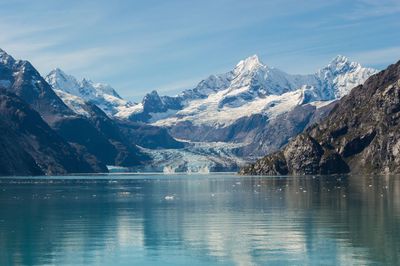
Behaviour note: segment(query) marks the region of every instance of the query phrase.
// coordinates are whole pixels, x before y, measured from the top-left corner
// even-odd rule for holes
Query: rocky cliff
[[[320,123],[313,126],[289,142],[283,149],[263,158],[252,164],[241,169],[240,174],[279,175],[329,174],[346,173],[396,173],[400,172],[400,77],[400,61],[386,69],[370,77],[365,83],[354,88],[349,95],[343,97],[336,105],[327,117]]]
[[[83,173],[107,171],[106,167],[100,163],[97,159],[92,156],[86,157],[79,153],[66,141],[47,125],[40,115],[27,104],[17,96],[0,88],[0,175],[54,175],[72,173]]]

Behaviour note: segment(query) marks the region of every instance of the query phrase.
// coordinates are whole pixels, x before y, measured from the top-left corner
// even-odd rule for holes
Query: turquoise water
[[[400,265],[400,177],[371,177],[359,176],[325,177],[243,177],[227,174],[216,175],[178,175],[174,176],[152,175],[139,175],[81,176],[38,179],[10,178],[0,179],[0,265],[327,265]]]

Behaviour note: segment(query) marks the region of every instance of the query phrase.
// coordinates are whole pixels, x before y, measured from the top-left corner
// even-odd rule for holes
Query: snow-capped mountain
[[[358,63],[352,62],[344,56],[337,56],[326,66],[312,74],[302,75],[293,75],[263,64],[257,56],[252,56],[239,62],[233,70],[219,75],[213,75],[202,81],[193,89],[187,90],[174,97],[160,96],[154,91],[146,96],[137,111],[126,119],[145,121],[154,125],[168,128],[171,135],[179,139],[201,142],[217,142],[242,143],[243,145],[232,152],[251,159],[274,151],[286,144],[288,140],[301,132],[309,125],[327,115],[334,105],[331,103],[349,93],[352,88],[362,83],[369,77],[377,72],[377,70],[363,67]],[[145,107],[150,104],[158,108]]]
[[[263,64],[258,57],[255,55],[239,62],[233,70],[223,74],[213,75],[202,81],[193,89],[187,90],[175,97],[165,96],[160,96],[154,91],[146,95],[141,103],[135,104],[121,98],[111,86],[84,79],[80,81],[58,69],[53,70],[46,78],[48,82],[69,107],[79,113],[85,115],[84,110],[80,106],[78,97],[86,101],[93,102],[109,115],[117,118],[148,122],[159,126],[170,127],[182,122],[187,121],[196,125],[205,125],[213,127],[225,127],[231,125],[240,118],[258,114],[262,114],[272,118],[289,111],[300,105],[320,101],[331,101],[340,98],[345,95],[354,87],[364,82],[368,77],[378,72],[374,69],[362,67],[359,63],[353,62],[343,56],[337,56],[325,67],[312,74],[304,75],[293,75]]]
[[[160,96],[155,90],[145,96],[141,103],[132,103],[123,99],[110,86],[96,83],[86,80],[79,81],[58,69],[51,72],[46,78],[61,99],[75,112],[84,115],[89,115],[85,110],[85,102],[91,102],[97,105],[111,117],[134,122],[142,122],[167,129],[173,137],[193,143],[220,143],[224,150],[223,154],[229,153],[226,143],[236,143],[235,148],[231,148],[231,156],[251,159],[279,149],[291,138],[303,131],[308,125],[324,117],[334,105],[331,103],[349,93],[352,88],[362,83],[378,70],[362,67],[359,63],[353,62],[343,56],[337,56],[327,65],[314,73],[305,75],[294,75],[263,64],[258,57],[254,55],[238,63],[232,71],[217,75],[212,75],[198,84],[195,88],[184,91],[176,96]],[[170,154],[171,161],[175,158],[171,150],[166,150],[164,154]],[[218,157],[218,148],[214,147],[212,154]],[[185,148],[196,155],[199,151],[190,151],[192,144]]]
[[[60,98],[74,111],[79,114],[87,116],[87,113],[82,106],[84,101],[93,103],[103,110],[108,116],[120,116],[118,115],[126,116],[138,111],[137,109],[137,105],[121,98],[119,95],[110,85],[101,83],[96,83],[90,80],[84,79],[79,81],[74,77],[65,73],[61,69],[56,68],[47,75],[45,79],[49,83]]]
[[[197,125],[204,124],[214,127],[224,127],[230,125],[240,118],[256,114],[264,114],[271,118],[291,110],[296,106],[317,101],[330,101],[340,98],[345,95],[354,87],[364,82],[368,77],[377,72],[376,70],[362,67],[359,63],[349,61],[345,56],[337,56],[327,66],[312,74],[304,75],[293,75],[263,64],[257,56],[252,56],[244,60],[240,61],[232,71],[218,75],[213,75],[202,81],[193,89],[184,91],[173,99],[181,104],[176,104],[166,110],[147,112],[148,121],[157,125],[170,127],[179,122],[188,121]]]

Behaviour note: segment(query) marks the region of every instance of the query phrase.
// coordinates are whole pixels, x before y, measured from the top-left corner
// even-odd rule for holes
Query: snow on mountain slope
[[[275,117],[281,113],[290,111],[296,106],[317,101],[330,101],[340,98],[345,95],[354,87],[363,83],[366,79],[378,71],[368,68],[363,68],[360,64],[349,61],[345,56],[337,56],[325,67],[313,74],[305,75],[294,75],[288,74],[278,69],[269,67],[260,62],[258,56],[253,56],[239,62],[233,70],[224,74],[211,76],[199,83],[195,89],[185,91],[176,97],[182,101],[183,109],[173,112],[169,109],[166,113],[171,115],[150,114],[148,121],[156,125],[170,127],[180,121],[190,121],[196,125],[204,124],[209,126],[218,127],[228,126],[238,119],[255,114],[264,114],[271,118]]]
[[[55,93],[59,96],[68,107],[77,114],[87,117],[91,116],[90,115],[88,111],[87,113],[85,106],[86,104],[83,99],[79,97],[63,91],[62,90],[54,89]]]
[[[244,60],[240,61],[232,71],[218,75],[212,75],[198,84],[194,89],[186,90],[174,97],[160,96],[154,91],[146,95],[141,103],[137,104],[122,99],[111,86],[86,80],[78,81],[72,76],[66,74],[59,69],[52,70],[46,78],[55,90],[62,91],[59,95],[74,111],[79,105],[79,99],[75,104],[72,98],[66,94],[77,96],[84,100],[93,102],[109,115],[117,118],[148,122],[158,126],[170,127],[179,122],[188,121],[196,125],[205,125],[215,127],[223,127],[231,125],[238,119],[256,114],[262,114],[272,118],[280,114],[291,110],[298,105],[320,101],[330,101],[340,98],[345,95],[354,87],[364,82],[368,77],[377,72],[376,70],[364,67],[340,55],[335,58],[325,67],[313,74],[303,75],[293,75],[263,64],[257,56],[254,55]]]
[[[47,75],[45,79],[68,106],[79,114],[83,114],[82,111],[79,107],[82,100],[94,103],[105,112],[108,116],[118,116],[119,112],[124,116],[128,116],[140,110],[137,105],[121,98],[117,92],[109,85],[100,83],[95,83],[86,79],[79,81],[74,77],[65,73],[61,69],[56,68]]]
[[[375,69],[365,68],[343,56],[337,56],[330,63],[313,74],[301,75],[293,75],[264,64],[254,55],[238,63],[232,71],[217,75],[212,75],[198,84],[195,88],[184,91],[176,96],[159,96],[156,90],[149,93],[137,104],[124,100],[108,85],[94,83],[85,79],[79,82],[74,78],[57,69],[51,72],[46,78],[60,98],[76,113],[86,116],[85,101],[93,102],[110,116],[118,119],[142,122],[165,128],[173,137],[188,140],[192,144],[178,151],[173,149],[146,151],[153,159],[154,164],[150,167],[173,166],[177,168],[197,168],[196,163],[201,161],[203,166],[214,169],[220,168],[229,169],[247,160],[273,151],[285,144],[288,140],[301,132],[317,117],[323,117],[332,107],[331,103],[349,93],[352,88],[362,83],[370,76],[376,73]],[[208,147],[212,143],[218,143],[216,147]],[[240,145],[237,147],[230,147],[232,143]],[[223,145],[223,151],[218,147]]]

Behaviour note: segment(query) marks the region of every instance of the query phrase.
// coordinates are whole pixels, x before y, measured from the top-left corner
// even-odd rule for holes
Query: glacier
[[[122,98],[111,86],[84,79],[80,81],[57,68],[46,75],[46,80],[65,104],[78,114],[86,116],[85,102],[94,103],[110,117],[119,120],[127,120],[164,128],[175,138],[187,144],[181,149],[142,149],[153,158],[153,162],[142,170],[190,171],[217,170],[234,170],[239,166],[249,161],[276,150],[286,144],[288,140],[325,115],[333,108],[335,101],[348,94],[352,88],[363,83],[366,79],[378,71],[374,69],[363,67],[359,63],[350,61],[347,57],[340,55],[334,58],[325,66],[313,73],[303,75],[287,73],[281,70],[264,64],[256,54],[239,62],[231,71],[220,74],[214,74],[201,81],[192,89],[185,90],[175,96],[160,96],[156,90],[147,94],[140,103],[133,103]]]

